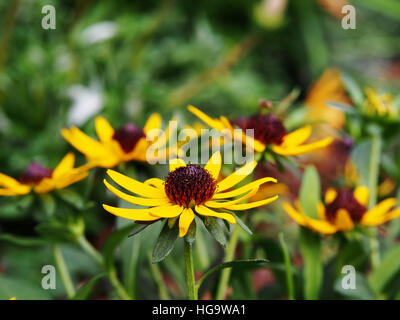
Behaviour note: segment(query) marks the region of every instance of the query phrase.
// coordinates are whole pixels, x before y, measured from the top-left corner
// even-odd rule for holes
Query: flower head
[[[15,196],[28,194],[32,189],[37,193],[46,193],[56,189],[61,189],[66,187],[87,177],[88,173],[88,168],[85,166],[74,168],[75,158],[74,153],[68,153],[62,160],[54,170],[46,168],[35,162],[30,165],[26,171],[21,174],[18,180],[1,173],[0,174],[0,195],[9,196]]]
[[[364,92],[366,96],[366,110],[367,114],[372,115],[377,115],[381,117],[387,116],[394,118],[398,116],[398,111],[395,107],[393,103],[393,96],[389,93],[379,93],[378,91],[371,88],[365,88]]]
[[[354,192],[348,189],[344,189],[336,190],[331,188],[326,191],[325,198],[325,205],[321,201],[318,206],[318,211],[319,219],[310,218],[302,209],[298,200],[296,203],[296,209],[286,202],[283,205],[285,210],[297,223],[314,231],[325,234],[332,234],[338,231],[346,231],[353,230],[357,224],[365,226],[376,226],[387,222],[400,216],[400,208],[393,209],[398,201],[394,198],[389,198],[381,202],[371,209],[367,210],[368,194],[368,188],[364,186],[360,186],[355,188]]]
[[[112,192],[125,201],[138,205],[146,206],[148,208],[138,209],[119,208],[103,205],[104,209],[113,214],[124,218],[139,221],[155,221],[163,218],[172,219],[179,218],[180,237],[185,236],[196,214],[203,216],[210,216],[224,219],[233,224],[237,221],[232,214],[221,210],[244,210],[268,204],[275,200],[277,196],[249,203],[243,203],[258,191],[259,186],[267,182],[277,182],[274,178],[267,177],[259,179],[234,190],[228,191],[249,175],[254,169],[257,164],[255,161],[248,163],[230,175],[218,182],[222,162],[220,152],[215,152],[203,169],[200,165],[186,164],[180,159],[171,160],[169,173],[164,181],[157,178],[152,178],[142,183],[112,170],[107,171],[108,175],[118,184],[125,189],[141,197],[133,196],[119,190],[104,179],[105,186]]]
[[[94,139],[88,136],[75,126],[69,129],[62,129],[61,133],[66,140],[74,147],[85,155],[91,166],[98,166],[107,168],[111,168],[122,162],[127,162],[133,160],[147,162],[147,150],[153,142],[153,138],[147,139],[151,130],[161,130],[161,118],[159,114],[155,113],[150,116],[143,129],[129,123],[121,128],[114,130],[106,119],[100,116],[96,117],[95,122],[95,129],[100,141]],[[166,144],[168,135],[166,130],[158,139],[158,143]]]
[[[230,121],[226,118],[222,116],[218,119],[211,118],[195,107],[189,106],[189,110],[207,124],[213,128],[220,131],[228,130],[232,132],[232,136],[237,137],[233,133],[235,125],[243,130],[241,138],[241,142],[249,144],[257,152],[263,152],[267,146],[271,146],[272,151],[277,154],[284,156],[293,156],[305,154],[327,146],[334,140],[330,137],[308,144],[303,143],[311,136],[311,126],[308,125],[290,133],[287,133],[286,129],[281,120],[272,114],[260,114],[249,117]],[[254,138],[245,134],[246,129],[254,129]]]

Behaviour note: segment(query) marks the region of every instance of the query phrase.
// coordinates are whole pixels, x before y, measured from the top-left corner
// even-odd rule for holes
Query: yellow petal
[[[186,165],[186,164],[182,159],[178,158],[174,158],[169,161],[169,172],[171,172],[175,170],[180,167],[185,167]]]
[[[163,190],[165,190],[165,182],[162,180],[158,178],[151,178],[143,182],[146,184],[157,188]]]
[[[318,232],[324,234],[332,234],[337,232],[338,230],[338,228],[330,223],[330,222],[324,220],[320,220],[309,218],[307,216],[307,227],[316,232]]]
[[[291,147],[273,146],[272,149],[274,152],[280,155],[287,156],[291,156],[302,155],[325,147],[332,143],[333,139],[332,137],[329,137],[315,142],[298,146]]]
[[[251,197],[258,191],[258,187],[252,189],[245,195],[237,199],[229,201],[218,202],[214,201],[209,201],[205,202],[205,204],[207,207],[216,208],[226,208],[238,203],[239,203]]]
[[[86,135],[82,131],[75,127],[70,128],[72,129],[62,129],[61,132],[62,135],[71,145],[82,153],[89,157],[96,158],[107,157],[108,150],[99,142]]]
[[[107,174],[118,184],[127,190],[133,193],[149,198],[165,198],[165,192],[153,187],[135,180],[117,172],[112,170],[107,170]]]
[[[72,169],[73,169],[75,161],[75,155],[71,152],[65,156],[54,170],[52,176],[52,177],[57,178],[61,176],[66,173]]]
[[[132,220],[143,221],[154,221],[160,219],[160,218],[149,214],[148,209],[137,209],[119,208],[110,206],[103,204],[103,208],[107,211],[117,216],[128,219]]]
[[[161,218],[173,218],[181,214],[184,208],[182,206],[176,205],[162,205],[157,207],[151,208],[149,210],[150,214]]]
[[[104,143],[108,142],[108,141],[112,140],[114,134],[114,130],[110,124],[104,117],[100,116],[97,116],[95,120],[95,125],[96,133],[100,140]]]
[[[276,183],[278,181],[277,180],[271,177],[266,177],[254,181],[246,185],[236,189],[232,191],[227,192],[215,193],[212,198],[213,199],[222,199],[234,197],[242,194],[263,184],[267,182],[272,182]]]
[[[328,188],[325,194],[325,202],[326,204],[330,204],[336,199],[337,195],[337,191],[333,188]]]
[[[217,212],[210,209],[203,205],[198,205],[200,206],[195,206],[195,211],[201,215],[206,216],[211,216],[224,219],[233,224],[237,223],[236,222],[236,220],[234,216],[228,213],[222,212]]]
[[[0,186],[8,187],[10,188],[23,185],[23,184],[19,182],[19,181],[7,175],[0,173]]]
[[[216,129],[217,130],[221,131],[226,128],[225,127],[224,124],[220,121],[216,119],[214,119],[210,117],[195,107],[191,105],[189,107],[188,105],[188,110],[195,115],[204,122],[211,127]]]
[[[361,220],[361,224],[366,225],[373,225],[380,224],[376,222],[382,221],[382,217],[390,211],[397,203],[397,199],[395,198],[389,198],[384,200],[379,203],[373,208],[367,211],[364,215]]]
[[[120,198],[128,202],[139,205],[146,206],[154,206],[165,205],[169,203],[169,199],[167,198],[154,199],[150,198],[144,198],[132,196],[125,193],[117,189],[110,184],[104,179],[104,183],[108,189]]]
[[[226,207],[226,209],[231,210],[245,210],[257,207],[266,205],[274,201],[278,198],[278,196],[274,196],[263,200],[252,202],[244,204],[238,204]]]
[[[282,205],[283,205],[284,210],[288,213],[291,218],[300,225],[302,226],[306,226],[306,222],[307,218],[302,212],[299,212],[291,206],[288,202],[284,201]]]
[[[364,186],[359,186],[355,188],[354,192],[354,196],[358,202],[362,205],[366,206],[368,205],[369,191],[368,187]]]
[[[345,209],[339,209],[336,214],[335,223],[336,227],[340,230],[342,231],[346,231],[353,230],[355,226],[348,211]]]
[[[194,214],[193,210],[189,208],[185,208],[181,214],[179,220],[179,231],[180,231],[179,235],[180,237],[184,237],[186,234],[191,224],[194,219]]]
[[[283,147],[290,147],[297,146],[303,143],[309,138],[311,134],[311,130],[312,130],[310,125],[307,125],[288,134],[283,138],[283,143],[280,145]]]
[[[30,192],[30,188],[29,186],[25,186],[29,189],[25,190],[28,192],[17,192],[11,189],[4,188],[0,188],[0,196],[16,196],[26,194]]]
[[[150,130],[157,129],[161,129],[161,124],[162,120],[161,119],[161,115],[158,113],[153,113],[149,118],[146,123],[143,129],[144,132],[147,136],[147,134]]]
[[[228,189],[234,186],[240,182],[244,179],[250,174],[251,174],[255,167],[256,167],[257,163],[256,161],[252,161],[234,172],[224,179],[217,184],[217,192],[220,192]]]
[[[220,172],[222,160],[220,151],[218,151],[214,153],[205,166],[204,169],[208,171],[215,180],[217,180],[218,177]]]

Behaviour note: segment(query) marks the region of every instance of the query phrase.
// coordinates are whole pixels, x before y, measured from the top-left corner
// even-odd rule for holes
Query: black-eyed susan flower
[[[258,164],[253,160],[222,180],[218,182],[222,162],[220,152],[215,152],[203,169],[200,165],[186,164],[180,159],[171,160],[169,173],[164,181],[157,178],[152,178],[142,183],[112,170],[107,171],[108,175],[120,186],[128,191],[141,197],[133,196],[119,190],[104,180],[106,187],[117,196],[126,201],[137,205],[146,206],[147,208],[139,209],[119,208],[103,204],[104,209],[117,216],[128,219],[139,221],[154,221],[165,218],[172,222],[179,218],[179,237],[185,236],[196,214],[206,217],[210,216],[224,219],[233,224],[237,222],[233,214],[221,210],[245,210],[265,205],[277,200],[277,196],[249,203],[243,203],[257,192],[260,185],[269,182],[277,182],[274,178],[267,177],[259,179],[234,190],[230,190],[250,174]]]
[[[56,189],[61,189],[66,187],[87,177],[88,173],[87,167],[85,166],[74,168],[75,158],[74,153],[68,153],[62,160],[54,170],[46,168],[35,162],[30,165],[27,170],[20,175],[19,179],[13,178],[4,174],[0,173],[0,195],[7,196],[16,196],[28,194],[32,189],[36,193],[46,193]]]
[[[305,141],[310,137],[312,129],[309,125],[303,127],[290,133],[287,132],[281,120],[272,114],[258,114],[250,117],[229,121],[226,117],[222,116],[218,119],[213,119],[192,105],[187,108],[194,114],[211,127],[222,132],[229,132],[235,140],[237,136],[234,132],[234,126],[243,129],[240,138],[243,143],[248,145],[257,152],[263,152],[269,145],[274,153],[284,156],[293,156],[305,154],[327,146],[333,141],[332,136],[312,143],[305,144]],[[254,138],[246,135],[246,129],[254,129]]]
[[[325,198],[325,205],[321,201],[318,205],[318,211],[319,219],[315,219],[308,216],[301,207],[299,201],[296,201],[295,208],[287,202],[283,202],[284,209],[291,217],[295,221],[302,226],[323,234],[332,234],[341,231],[349,231],[354,229],[356,225],[371,226],[376,226],[387,222],[400,216],[400,208],[393,209],[397,203],[396,198],[389,198],[382,201],[370,210],[367,209],[368,195],[368,188],[364,186],[359,186],[352,191],[348,189],[335,190],[331,188],[326,191]]]
[[[112,168],[122,162],[127,162],[133,160],[144,162],[148,160],[147,150],[155,142],[153,136],[149,137],[150,130],[161,130],[161,117],[158,113],[154,113],[149,118],[143,128],[139,128],[131,123],[127,124],[121,128],[114,130],[110,124],[104,117],[100,116],[96,117],[95,122],[95,127],[97,135],[100,141],[91,138],[76,127],[68,129],[62,129],[61,133],[66,140],[75,148],[85,155],[88,161],[90,166],[97,166],[107,168]],[[168,129],[160,135],[157,142],[161,143],[160,147],[162,147],[167,143],[168,135]]]

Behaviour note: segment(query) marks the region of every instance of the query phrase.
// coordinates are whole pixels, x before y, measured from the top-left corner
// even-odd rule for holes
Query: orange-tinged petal
[[[195,217],[194,214],[193,210],[189,208],[185,208],[181,214],[179,218],[179,235],[180,237],[184,237],[186,235],[189,228],[191,224]]]

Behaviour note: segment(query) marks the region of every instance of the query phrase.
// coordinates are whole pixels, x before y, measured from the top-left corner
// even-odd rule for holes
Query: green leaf
[[[356,273],[356,280],[355,278],[356,288],[354,289],[344,289],[342,285],[343,274],[335,283],[334,287],[335,291],[336,291],[345,297],[349,299],[370,300],[375,300],[376,298],[369,288],[367,280],[362,274],[358,273]]]
[[[16,219],[21,218],[24,216],[28,213],[28,209],[31,205],[33,201],[33,195],[30,194],[25,196],[17,197],[16,198],[11,200],[7,200],[3,205],[3,202],[0,206],[0,218],[4,218],[9,220],[12,219]]]
[[[161,231],[156,244],[153,250],[152,257],[152,263],[157,263],[165,259],[168,255],[173,249],[179,233],[179,228],[176,222],[173,227],[169,228],[168,224],[166,221],[163,228]]]
[[[399,272],[400,268],[400,246],[396,246],[387,251],[380,264],[369,274],[368,279],[371,288],[377,295],[380,294],[389,283],[392,278]]]
[[[35,231],[41,235],[45,238],[51,241],[58,242],[65,242],[74,241],[78,239],[82,235],[84,227],[79,222],[76,224],[55,220],[47,222],[43,222],[35,227]]]
[[[238,225],[245,231],[251,235],[253,235],[253,233],[245,223],[234,213],[232,213],[234,216]]]
[[[220,243],[223,247],[226,247],[227,243],[227,239],[223,230],[217,219],[213,217],[203,217],[204,224],[209,233],[213,236],[216,241]]]
[[[139,233],[149,226],[151,223],[147,224],[138,224],[138,227],[133,230],[133,232],[132,232],[127,236],[130,237],[131,237]]]
[[[7,300],[15,296],[17,300],[49,300],[52,298],[49,291],[43,289],[40,284],[40,280],[38,283],[31,283],[23,278],[12,278],[8,276],[6,277],[0,274],[0,300]]]
[[[310,166],[306,168],[306,169],[303,175],[299,195],[300,202],[302,208],[309,217],[314,218],[318,218],[318,204],[320,200],[321,189],[320,184],[320,180],[319,175],[317,171],[314,166]]]
[[[345,113],[351,114],[355,114],[357,113],[355,109],[351,106],[346,104],[330,101],[326,101],[328,102],[326,104],[331,107],[339,110]]]
[[[360,105],[364,102],[364,95],[362,90],[358,85],[354,79],[347,74],[342,72],[341,76],[343,83],[346,88],[348,93],[349,93],[350,97],[355,104],[359,106]]]
[[[53,215],[55,211],[56,205],[54,198],[51,194],[41,194],[39,197],[44,211],[48,216],[52,216]]]
[[[304,291],[304,295],[305,299],[311,300],[315,300],[319,298],[319,292],[321,287],[323,275],[323,266],[321,260],[321,240],[319,235],[315,233],[308,229],[302,227],[300,231],[300,251],[301,251],[304,263],[303,273]]]
[[[80,210],[84,209],[85,205],[83,200],[81,196],[77,193],[73,191],[70,189],[61,189],[56,191],[56,194],[64,201],[75,208],[79,210]]]
[[[79,289],[72,298],[72,300],[84,300],[88,299],[93,290],[95,286],[102,278],[106,276],[106,273],[102,273],[97,275],[92,278]]]
[[[10,234],[4,234],[4,233],[0,235],[0,240],[7,241],[13,244],[17,245],[30,247],[31,246],[40,246],[48,244],[48,242],[43,239],[39,238],[28,237],[18,236]]]
[[[137,228],[141,228],[142,225],[134,223],[122,228],[112,233],[106,240],[102,249],[102,253],[104,257],[105,261],[105,268],[108,273],[115,270],[114,262],[114,252],[121,242],[126,238]]]
[[[208,271],[197,281],[196,285],[197,289],[198,289],[207,277],[216,272],[222,270],[220,269],[235,267],[235,266],[250,267],[269,262],[268,260],[264,259],[247,259],[245,260],[236,260],[223,263],[216,266]]]

